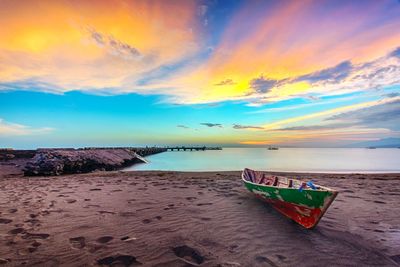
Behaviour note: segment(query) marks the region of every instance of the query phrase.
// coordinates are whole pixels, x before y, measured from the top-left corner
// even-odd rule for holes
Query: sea
[[[151,170],[174,171],[234,171],[243,170],[243,168],[249,168],[257,170],[293,172],[348,173],[400,173],[400,149],[396,148],[379,148],[375,149],[359,148],[279,148],[279,150],[269,150],[266,148],[224,148],[220,150],[192,151],[170,151],[157,154],[146,157],[147,163],[136,164],[123,170]]]

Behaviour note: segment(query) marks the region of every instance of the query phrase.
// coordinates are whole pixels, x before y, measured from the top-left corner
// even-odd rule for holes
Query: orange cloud
[[[245,2],[229,20],[210,53],[206,55],[205,39],[214,33],[214,28],[206,32],[200,26],[198,3],[194,1],[146,1],[142,0],[126,1],[119,0],[87,1],[70,0],[50,1],[29,0],[25,1],[2,0],[0,4],[0,43],[0,82],[7,83],[30,80],[48,84],[50,90],[61,92],[72,90],[100,91],[104,93],[115,94],[129,92],[170,95],[170,101],[182,103],[205,103],[229,100],[245,100],[262,103],[266,101],[277,101],[316,92],[326,94],[343,87],[360,90],[369,84],[364,80],[358,82],[348,81],[344,84],[314,84],[307,81],[294,81],[297,77],[330,68],[346,60],[359,67],[366,62],[371,62],[396,48],[400,43],[400,24],[398,7],[387,11],[386,3],[370,2],[366,4],[349,2],[342,2],[331,5],[316,1],[278,1],[274,2],[256,1]],[[260,77],[277,82],[261,92],[252,87],[253,81]],[[160,68],[185,61],[185,68],[172,70],[166,75],[154,75]],[[143,82],[150,74],[158,77],[150,82]],[[389,84],[399,81],[393,78]],[[392,77],[398,77],[397,73],[392,73]]]
[[[177,78],[166,82],[171,86],[176,86],[180,88],[191,88],[191,93],[183,94],[183,102],[207,102],[268,97],[269,101],[277,101],[299,95],[303,95],[320,89],[304,84],[291,83],[290,79],[324,69],[330,68],[346,60],[350,60],[355,64],[374,60],[385,55],[396,48],[400,43],[400,20],[391,19],[383,22],[381,17],[386,13],[380,3],[373,3],[362,8],[344,2],[331,11],[324,10],[324,4],[313,1],[292,1],[275,3],[271,8],[265,10],[262,2],[252,2],[234,17],[228,25],[221,42],[215,49],[211,57],[200,65],[179,74]],[[284,88],[278,84],[271,91],[262,95],[252,96],[253,92],[251,85],[252,80],[261,76],[274,80],[283,80],[288,79]],[[226,80],[234,81],[223,86],[214,86]],[[262,18],[257,17],[257,9],[265,11]],[[378,19],[383,23],[371,23]]]
[[[105,1],[41,1],[37,0],[19,1],[7,1],[1,1],[0,32],[0,82],[9,82],[27,79],[32,79],[54,84],[62,89],[58,90],[109,88],[122,91],[126,90],[127,84],[134,85],[140,74],[158,67],[164,64],[176,62],[195,52],[198,42],[196,32],[197,23],[195,14],[196,10],[194,1],[181,1],[177,4],[172,4],[166,1],[119,1],[115,0]],[[137,57],[131,57],[131,51],[137,51]]]

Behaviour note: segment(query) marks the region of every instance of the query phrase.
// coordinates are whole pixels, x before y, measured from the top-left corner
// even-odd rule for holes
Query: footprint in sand
[[[173,204],[169,204],[167,208],[164,208],[164,210],[168,210],[176,208],[175,207],[175,205]]]
[[[101,210],[103,211],[98,211],[98,213],[103,214],[113,214],[111,215],[115,214],[115,212],[107,211]]]
[[[15,228],[9,231],[8,233],[14,235],[21,234],[19,233],[24,233],[25,231],[25,229],[20,227],[16,228]]]
[[[12,222],[12,220],[11,219],[1,218],[0,219],[0,224],[8,224]]]
[[[200,203],[196,205],[199,206],[204,206],[209,205],[213,205],[213,203]]]
[[[172,250],[176,256],[183,259],[189,263],[193,264],[201,264],[203,263],[205,259],[197,250],[185,245],[181,246],[180,246],[172,248]]]
[[[0,265],[7,264],[12,260],[0,258]]]
[[[263,264],[267,263],[269,266],[278,267],[278,265],[277,265],[272,261],[266,257],[262,256],[256,256],[255,259],[256,262],[262,264]]]
[[[278,254],[276,254],[276,257],[281,261],[283,261],[287,258],[285,256]]]
[[[23,222],[29,223],[33,226],[39,226],[40,224],[39,225],[40,221],[38,219],[32,218],[27,220],[26,220]]]
[[[103,244],[107,243],[114,239],[112,236],[104,236],[99,238],[95,241],[102,244]]]
[[[145,219],[141,221],[143,222],[141,223],[147,224],[151,222],[151,220],[149,219]]]
[[[31,253],[35,252],[41,244],[40,242],[35,241],[30,245],[32,246],[28,247],[28,252]]]
[[[86,242],[84,237],[83,236],[79,236],[79,237],[70,238],[69,241],[72,247],[76,249],[81,249],[85,247],[86,246]]]
[[[134,212],[120,212],[119,215],[123,217],[131,217],[136,215],[136,213]]]
[[[15,213],[19,210],[15,208],[11,208],[13,209],[9,209],[8,212],[11,213]]]
[[[38,247],[42,244],[41,243],[35,240],[31,245],[33,247]]]
[[[103,265],[108,266],[119,266],[121,265],[126,266],[141,265],[141,263],[135,259],[137,258],[131,255],[114,255],[116,256],[111,256],[107,257],[97,260],[97,264],[103,266]]]
[[[74,199],[67,199],[66,202],[69,204],[74,203],[78,200]]]
[[[47,239],[50,235],[45,233],[41,234],[43,233],[31,233],[27,232],[21,237],[24,239]]]
[[[133,237],[125,236],[119,239],[122,241],[128,242],[131,241],[138,239],[134,237]]]
[[[236,253],[236,250],[239,246],[235,244],[230,246],[229,247],[228,251],[232,253]]]

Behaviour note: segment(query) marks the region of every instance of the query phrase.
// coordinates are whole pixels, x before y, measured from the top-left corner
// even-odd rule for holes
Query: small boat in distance
[[[280,148],[276,147],[269,146],[268,149],[269,150],[277,150]]]
[[[367,147],[367,149],[376,149],[376,147]]]
[[[329,188],[313,184],[312,182],[305,182],[295,179],[291,179],[281,176],[274,176],[260,171],[256,171],[245,168],[242,174],[242,179],[246,188],[257,197],[270,204],[279,212],[306,228],[310,229],[316,226],[339,192]]]

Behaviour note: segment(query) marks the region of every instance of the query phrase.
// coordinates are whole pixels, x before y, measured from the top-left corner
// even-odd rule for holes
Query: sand
[[[287,219],[270,207],[251,195],[242,185],[239,172],[182,173],[176,172],[99,172],[87,174],[26,178],[10,165],[0,165],[0,266],[208,266],[396,266],[400,261],[400,215],[399,211],[400,189],[400,174],[285,174],[294,177],[312,178],[316,182],[339,190],[339,195],[315,229],[307,230]]]

